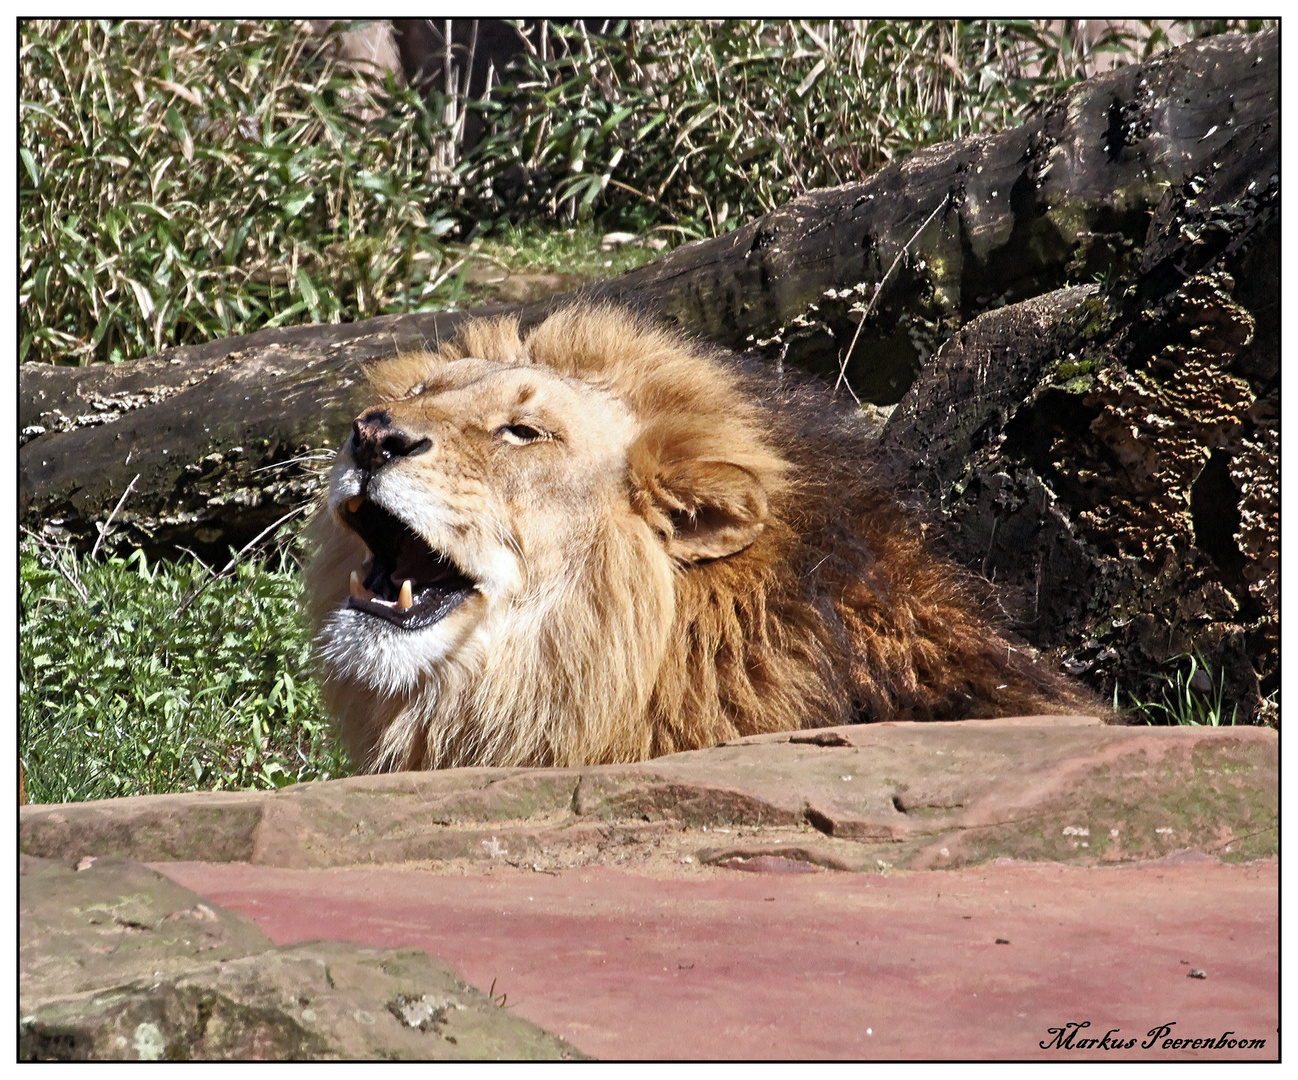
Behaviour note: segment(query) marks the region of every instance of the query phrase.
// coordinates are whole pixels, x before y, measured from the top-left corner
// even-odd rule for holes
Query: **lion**
[[[469,321],[440,349],[381,361],[367,372],[378,401],[360,414],[333,467],[325,506],[312,525],[316,552],[307,570],[308,608],[322,665],[324,699],[357,766],[366,772],[472,766],[568,766],[641,760],[767,732],[890,719],[933,720],[1095,709],[1083,692],[987,625],[968,576],[929,551],[919,524],[871,476],[867,442],[853,415],[830,404],[827,393],[760,370],[614,306],[573,306],[557,311],[524,335],[513,317]]]

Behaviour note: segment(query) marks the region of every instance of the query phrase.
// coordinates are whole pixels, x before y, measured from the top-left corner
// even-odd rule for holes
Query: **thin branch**
[[[307,502],[300,505],[279,518],[250,541],[232,557],[222,570],[211,576],[177,608],[176,615],[181,614],[198,599],[210,584],[228,575],[238,562],[240,558],[269,534],[286,522],[310,507],[311,503]]]
[[[435,290],[452,275],[462,268],[467,261],[475,256],[476,252],[470,251],[462,257],[451,264],[446,271],[436,278],[431,285],[426,287],[426,292],[430,293]]]
[[[252,474],[284,468],[290,465],[310,461],[328,461],[334,458],[336,451],[326,448],[319,448],[297,456],[275,463],[253,469]],[[401,351],[397,348],[395,336],[392,337],[394,355]]]
[[[874,292],[858,324],[848,349],[840,364],[839,376],[834,388],[834,395],[845,381],[847,366],[862,329],[874,311],[884,286],[893,274],[905,254],[927,227],[952,200],[952,195],[948,193],[929,216],[901,248],[885,275],[876,285]]]
[[[625,183],[610,177],[609,184],[623,189],[646,201],[660,206],[659,201],[649,194],[641,191]],[[671,213],[670,209],[665,208],[669,214]]]
[[[98,536],[90,554],[90,560],[94,560],[101,544],[107,533],[115,516],[125,502],[141,474],[137,473],[125,490],[123,494],[101,528]]]
[[[178,549],[188,554],[210,575],[213,573],[212,567],[208,564],[190,548],[182,545],[177,545]]]

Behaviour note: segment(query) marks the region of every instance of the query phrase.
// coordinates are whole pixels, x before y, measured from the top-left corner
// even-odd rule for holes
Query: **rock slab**
[[[318,934],[380,948],[419,948],[444,958],[471,983],[506,996],[506,1007],[598,1059],[1113,1060],[1275,1060],[1278,1055],[1278,867],[1275,859],[1227,866],[1203,855],[1180,854],[1167,861],[1098,867],[1013,862],[946,871],[855,874],[820,870],[791,874],[774,858],[756,873],[688,863],[669,868],[595,866],[545,873],[502,865],[466,867],[462,874],[407,866],[298,870],[242,864],[169,863],[158,868],[202,894],[250,917],[281,946]],[[1218,1048],[1162,1046],[1167,1038],[1218,1039],[1226,1033],[1251,1045]],[[1116,1051],[1077,1044],[1113,1030],[1136,1045]],[[1053,1046],[1051,1029],[1083,1024],[1069,1047]],[[1165,1023],[1170,1034],[1142,1046]]]
[[[366,1059],[567,1058],[582,1056],[569,1045],[508,1012],[463,982],[446,964],[414,948],[367,948],[343,941],[308,941],[277,948],[252,920],[225,909],[135,862],[110,858],[85,858],[74,865],[20,855],[20,1060]]]
[[[1107,727],[1088,717],[1034,717],[944,724],[886,723],[777,733],[634,764],[565,769],[466,769],[368,776],[293,786],[274,792],[220,792],[141,797],[22,808],[20,846],[28,854],[74,860],[90,853],[153,861],[196,860],[304,868],[430,860],[509,863],[550,869],[692,858],[716,864],[772,855],[843,870],[955,868],[1003,857],[1096,864],[1151,859],[1190,847],[1231,860],[1266,857],[1278,851],[1278,738],[1269,729]]]

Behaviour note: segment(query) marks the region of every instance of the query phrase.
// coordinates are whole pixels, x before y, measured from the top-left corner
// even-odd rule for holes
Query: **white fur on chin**
[[[462,645],[473,620],[455,619],[459,612],[453,612],[441,621],[421,630],[404,630],[358,610],[343,607],[326,616],[317,637],[320,652],[334,678],[358,684],[380,694],[399,695],[414,691],[437,666]]]

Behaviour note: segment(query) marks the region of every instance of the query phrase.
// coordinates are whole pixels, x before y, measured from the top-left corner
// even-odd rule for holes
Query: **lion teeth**
[[[374,594],[365,588],[361,582],[360,576],[357,571],[353,570],[350,575],[350,590],[351,596],[357,599],[368,601],[374,599]]]
[[[409,610],[413,605],[413,593],[411,580],[405,579],[402,584],[397,602],[397,606],[401,611]]]
[[[344,504],[349,513],[355,514],[359,509],[363,501],[362,497],[358,495],[345,500]]]

